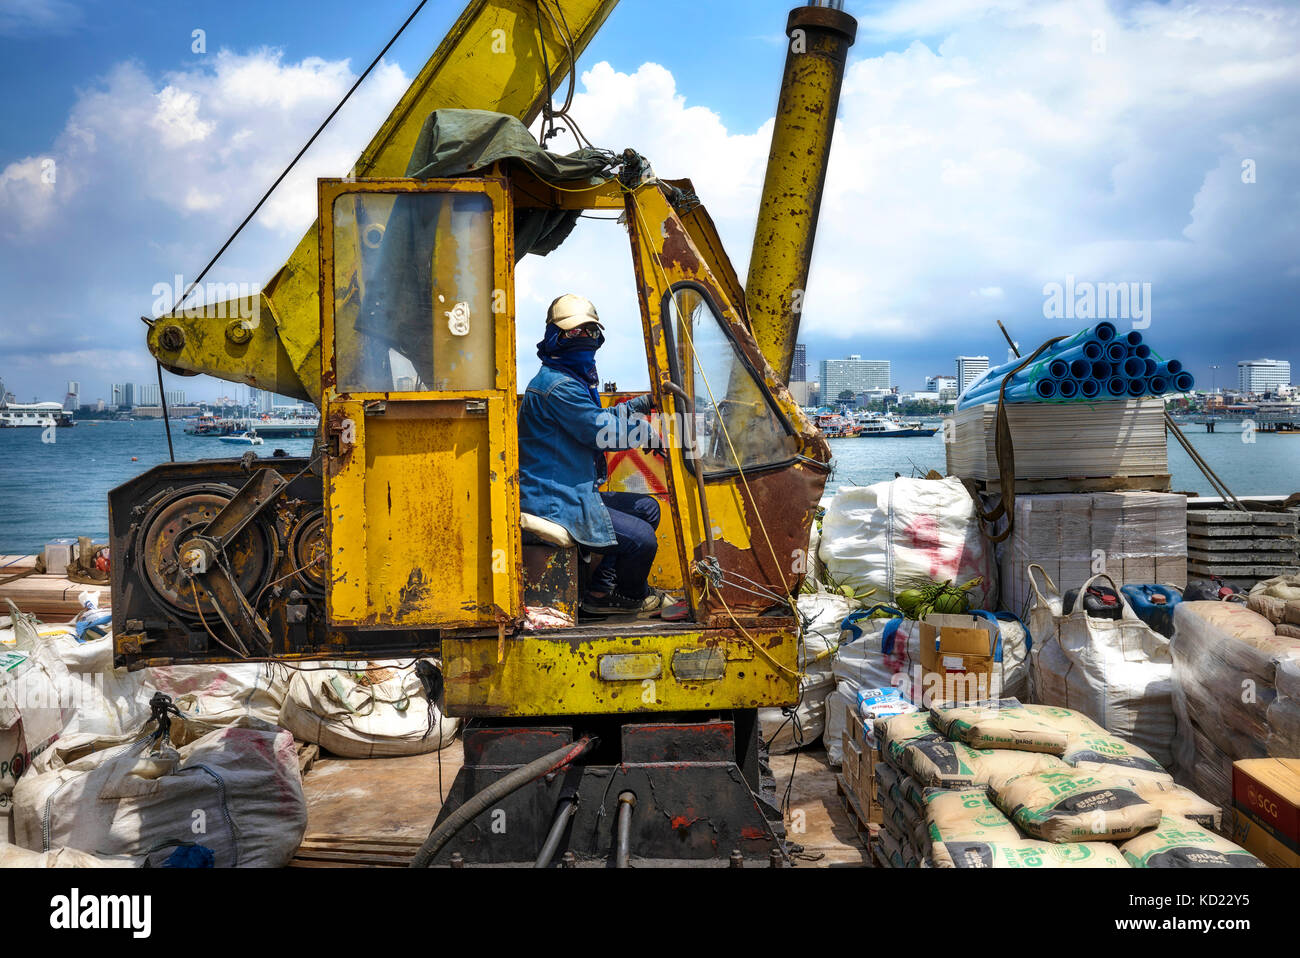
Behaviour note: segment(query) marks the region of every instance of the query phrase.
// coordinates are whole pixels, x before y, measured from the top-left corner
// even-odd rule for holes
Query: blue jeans
[[[660,520],[660,506],[652,496],[626,492],[599,492],[610,515],[616,535],[617,545],[601,549],[603,556],[588,584],[588,591],[608,593],[615,592],[632,599],[643,599],[648,591],[647,579],[657,551],[656,529]]]

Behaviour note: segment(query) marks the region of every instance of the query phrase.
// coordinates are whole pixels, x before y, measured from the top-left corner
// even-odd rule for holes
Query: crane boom
[[[530,124],[617,4],[617,0],[471,0],[358,159],[349,175],[355,177],[402,176],[425,117],[436,108],[484,109],[513,115]],[[319,404],[321,394],[318,224],[313,223],[288,259],[258,293],[186,310],[178,309],[154,323],[148,333],[148,349],[171,371],[187,375],[203,373]]]

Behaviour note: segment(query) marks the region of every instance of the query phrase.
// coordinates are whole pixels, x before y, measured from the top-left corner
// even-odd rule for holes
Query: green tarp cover
[[[484,171],[497,161],[521,164],[546,182],[593,186],[603,181],[614,157],[608,152],[585,148],[568,155],[553,154],[540,146],[522,122],[513,116],[484,110],[447,109],[431,112],[423,125],[407,167],[406,176],[421,179],[453,177]],[[516,259],[529,252],[545,255],[558,247],[572,230],[579,212],[519,209],[515,219],[515,243]]]
[[[340,381],[354,391],[359,385],[382,390],[392,388],[394,375],[387,352],[391,348],[409,360],[423,383],[432,384],[439,378],[439,366],[462,361],[449,355],[434,361],[431,260],[439,218],[453,214],[452,208],[424,202],[416,195],[399,195],[393,203],[381,244],[365,265],[365,292],[353,327],[365,340],[340,360]],[[489,111],[450,109],[433,111],[425,121],[407,167],[407,177],[422,179],[447,178],[482,173],[499,161],[524,166],[545,181],[577,187],[601,184],[615,159],[611,153],[586,148],[570,155],[557,155],[542,148],[517,118]],[[559,246],[576,224],[577,211],[516,208],[514,225],[516,258],[530,252],[545,255]],[[458,209],[472,209],[481,201],[467,194],[453,202]]]

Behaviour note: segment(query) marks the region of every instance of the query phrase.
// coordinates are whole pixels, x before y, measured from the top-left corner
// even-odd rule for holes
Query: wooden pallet
[[[842,775],[837,773],[835,777],[837,794],[858,839],[869,851],[876,840],[881,825],[870,822],[856,795]]]
[[[1015,490],[1018,495],[1137,491],[1170,492],[1172,488],[1170,475],[1166,474],[1136,476],[1078,477],[1031,479],[1016,479]],[[1002,488],[999,480],[974,480],[980,492],[995,494]]]
[[[374,867],[407,868],[422,844],[422,839],[396,837],[386,838],[327,835],[314,834],[305,837],[289,867],[304,867],[359,868]]]

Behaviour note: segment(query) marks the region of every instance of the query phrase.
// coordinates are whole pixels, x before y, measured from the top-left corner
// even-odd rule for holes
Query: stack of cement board
[[[1300,569],[1300,557],[1297,553],[1297,514],[1292,512],[1246,512],[1228,509],[1194,509],[1187,512],[1187,541],[1188,571],[1195,576],[1213,576],[1228,580],[1256,580],[1294,573]]]
[[[1170,489],[1163,401],[1155,398],[1091,403],[1007,403],[1006,408],[1013,442],[1018,493],[1146,489],[1161,491]],[[945,425],[947,474],[976,480],[992,491],[999,487],[996,447],[996,404],[986,404],[959,410]]]
[[[1062,593],[1082,586],[1094,573],[1105,572],[1120,586],[1127,584],[1167,584],[1185,588],[1188,573],[1187,500],[1182,494],[1152,492],[1107,492],[1018,496],[1015,503],[1013,533],[999,547],[1002,607],[1023,616],[1030,594],[1027,566],[1036,563],[1043,568]]]

